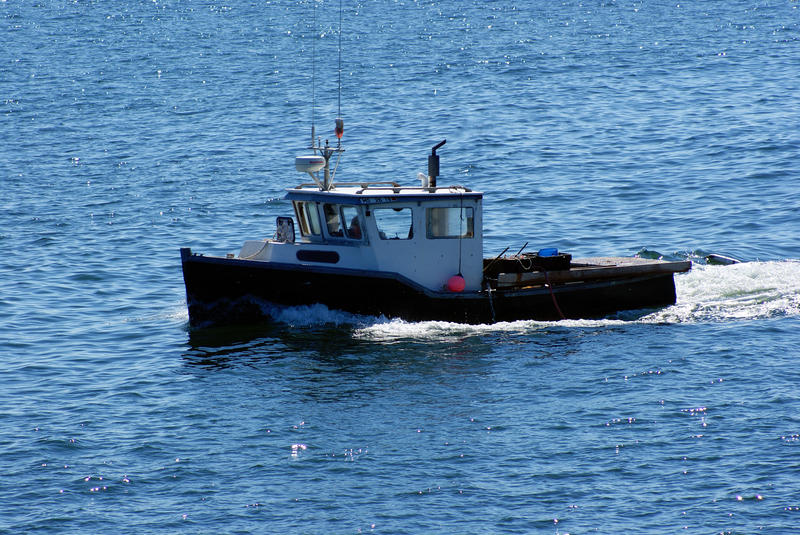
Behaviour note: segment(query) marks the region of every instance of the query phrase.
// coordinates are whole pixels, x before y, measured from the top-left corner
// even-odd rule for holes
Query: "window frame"
[[[409,206],[395,207],[387,206],[373,207],[371,211],[374,220],[378,235],[381,240],[411,240],[414,236],[414,209]],[[387,213],[394,212],[399,214],[407,211],[408,215],[407,220],[405,215],[390,216],[390,218],[381,218],[379,214],[383,212]],[[405,232],[405,236],[400,236],[402,235],[406,220],[408,224]],[[394,237],[388,237],[389,233],[394,233]]]
[[[295,211],[299,224],[301,236],[308,237],[313,237],[322,238],[321,224],[319,218],[317,203],[312,201],[294,201]]]
[[[329,238],[336,239],[341,239],[345,237],[345,234],[342,222],[341,205],[333,203],[322,203],[322,212],[325,222],[324,226],[326,234]],[[335,223],[331,218],[335,218]]]
[[[363,241],[365,235],[363,222],[361,216],[359,208],[354,205],[341,204],[340,207],[340,215],[345,237],[348,239],[358,241]],[[353,229],[352,224],[353,219],[355,219],[359,228],[359,235],[354,237],[352,230]]]
[[[473,239],[475,236],[475,213],[473,206],[439,206],[426,208],[425,220],[426,224],[426,237],[429,239]],[[434,217],[438,212],[433,211],[458,211],[458,215],[459,219],[465,222],[465,230],[460,234],[456,233],[440,234],[436,228],[438,226],[442,226],[444,231],[449,231],[456,225],[451,225],[450,214]],[[438,222],[433,220],[438,218]]]

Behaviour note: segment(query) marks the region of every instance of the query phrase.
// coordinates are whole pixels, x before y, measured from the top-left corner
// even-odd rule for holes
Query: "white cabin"
[[[392,182],[373,182],[369,183],[334,183],[327,189],[320,189],[317,184],[303,184],[288,191],[286,198],[293,203],[294,219],[278,218],[279,230],[275,239],[245,242],[238,257],[249,260],[369,272],[397,273],[433,291],[447,291],[448,279],[460,273],[464,279],[466,292],[481,290],[483,275],[482,223],[482,194],[463,187],[402,187]]]

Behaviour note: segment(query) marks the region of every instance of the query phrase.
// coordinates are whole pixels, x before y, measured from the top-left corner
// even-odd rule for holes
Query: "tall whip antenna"
[[[312,31],[311,33],[312,41],[312,116],[311,141],[312,149],[315,145],[315,109],[316,105],[315,96],[315,48],[317,28],[316,19],[316,8],[317,0],[313,0],[313,6]],[[316,149],[314,149],[314,153],[316,154]]]
[[[317,25],[316,16],[317,4],[316,0],[313,0],[312,36],[312,128],[314,128],[315,122],[315,109],[316,105],[315,98],[315,66],[316,54],[315,52],[317,36]]]
[[[343,120],[341,116],[341,74],[342,70],[341,66],[342,48],[342,17],[343,7],[342,0],[339,1],[340,6],[339,33],[338,56],[338,112],[335,124],[335,134],[338,139],[338,146],[341,147],[341,137],[342,139],[344,129],[343,124]]]
[[[342,0],[340,0],[339,36],[338,57],[338,117],[341,117],[341,77],[342,67],[341,69],[342,61],[342,10]]]

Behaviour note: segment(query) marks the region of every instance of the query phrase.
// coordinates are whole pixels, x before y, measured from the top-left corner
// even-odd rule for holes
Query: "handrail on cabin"
[[[361,189],[358,194],[371,190],[390,189],[396,194],[402,191],[423,191],[432,193],[441,190],[445,191],[460,190],[466,193],[472,192],[472,189],[462,186],[440,186],[432,187],[410,186],[402,186],[394,181],[371,181],[369,182],[337,182],[332,184],[331,189],[333,190],[337,187],[360,187]],[[302,183],[292,189],[301,189],[310,188],[319,189],[319,185],[315,183]]]

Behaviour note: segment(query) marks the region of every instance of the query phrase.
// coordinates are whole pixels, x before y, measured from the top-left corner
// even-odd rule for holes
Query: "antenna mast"
[[[342,0],[340,0],[339,27],[338,60],[338,117],[341,117],[341,74],[342,70],[341,66],[342,60],[342,8]]]
[[[341,116],[341,74],[342,70],[341,66],[342,62],[342,17],[343,9],[342,0],[339,1],[340,6],[339,21],[338,66],[338,111],[335,123],[335,134],[338,139],[338,146],[340,147],[344,129],[343,124],[343,120]]]
[[[316,5],[317,1],[313,0],[312,38],[312,114],[311,137],[311,146],[314,150],[314,154],[316,154],[315,141],[315,109],[316,105],[315,98],[315,44],[317,36],[316,11]]]
[[[333,180],[343,151],[341,140],[344,130],[341,114],[341,53],[343,9],[342,1],[340,0],[338,67],[338,116],[335,122],[335,134],[338,139],[337,147],[331,147],[327,138],[323,146],[322,140],[316,140],[315,125],[315,116],[316,104],[315,83],[316,73],[315,66],[316,52],[315,41],[319,37],[316,26],[316,4],[318,0],[311,0],[314,4],[313,15],[312,46],[312,112],[311,147],[314,153],[315,157],[301,156],[296,158],[295,164],[298,171],[307,172],[323,192],[334,188]],[[335,166],[331,174],[330,159],[334,153],[338,153]],[[324,174],[320,181],[319,173],[320,169]],[[315,156],[319,150],[320,156]]]

